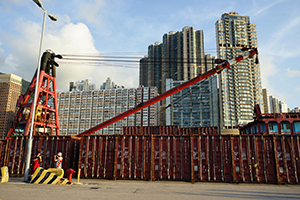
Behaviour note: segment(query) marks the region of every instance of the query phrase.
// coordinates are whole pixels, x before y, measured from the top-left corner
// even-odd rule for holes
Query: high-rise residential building
[[[288,108],[286,103],[282,101],[277,99],[276,97],[270,96],[268,90],[264,88],[263,90],[263,94],[264,108],[265,113],[288,113]]]
[[[253,121],[253,111],[254,105],[259,104],[262,111],[264,114],[264,108],[261,79],[260,64],[256,63],[254,58],[251,59],[243,60],[230,69],[226,69],[222,71],[219,77],[220,118],[220,129],[236,129],[239,124],[246,124]],[[244,16],[234,12],[230,12],[222,15],[220,20],[216,21],[215,25],[217,50],[218,58],[226,60],[229,60],[234,58],[242,53],[241,49],[244,47],[257,47],[257,41],[256,24],[251,23],[249,16]]]
[[[291,113],[300,113],[300,108],[298,107],[296,107],[289,112]]]
[[[276,97],[270,96],[269,95],[270,107],[270,113],[280,113],[280,110],[279,101]]]
[[[136,126],[153,126],[158,125],[158,121],[159,115],[158,116],[159,107],[159,103],[155,103],[157,104],[153,104],[148,107],[143,109],[144,110],[139,111],[135,114],[136,116]],[[157,88],[155,87],[141,87],[141,86],[137,88],[136,93],[136,103],[137,105],[141,103],[145,102],[152,98],[153,98],[158,95]]]
[[[100,89],[104,89],[108,90],[106,89],[111,89],[124,88],[124,86],[118,86],[116,83],[115,84],[109,76],[106,81],[100,86]]]
[[[91,91],[96,89],[96,88],[95,84],[92,84],[90,80],[86,79],[85,80],[77,81],[75,84],[74,82],[70,82],[69,91]]]
[[[150,71],[148,69],[149,64],[148,60],[148,56],[143,57],[145,58],[140,59],[139,66],[139,84],[140,86],[144,86],[148,87],[148,73],[146,72]]]
[[[288,112],[288,108],[286,103],[283,101],[279,101],[280,114],[281,113],[287,113]]]
[[[267,89],[265,88],[261,91],[263,91],[263,95],[264,109],[264,113],[266,114],[271,113],[270,110],[270,106],[269,93]]]
[[[203,80],[171,96],[166,99],[166,125],[177,125],[181,127],[186,127],[209,126],[218,126],[219,122],[218,101],[217,81],[217,77],[213,76]],[[171,79],[167,79],[167,90],[177,86],[185,82],[186,81],[174,81]]]
[[[141,94],[137,93],[141,89],[129,88],[131,89],[119,88],[117,89],[98,90],[88,91],[82,91],[60,92],[58,94],[60,133],[62,135],[76,135],[84,131],[118,115],[134,107],[139,103],[139,99],[144,101],[153,95],[157,95],[157,88],[143,88]],[[122,134],[122,126],[150,125],[157,126],[157,120],[155,120],[158,110],[156,104],[145,109],[141,110],[139,114],[133,114],[115,123],[95,132],[95,134]],[[146,91],[150,94],[146,95]]]
[[[0,139],[4,139],[6,136],[10,127],[11,127],[13,121],[16,113],[16,104],[19,97],[21,93],[22,87],[22,78],[12,74],[0,74]]]
[[[154,86],[158,88],[159,88],[159,92],[163,92],[161,91],[162,85],[162,64],[163,66],[162,59],[162,49],[163,45],[161,42],[157,42],[148,46],[148,61],[147,59],[148,65],[148,72],[146,72],[148,75],[148,81],[147,86]]]
[[[204,53],[204,38],[202,30],[196,30],[190,26],[186,26],[180,31],[171,31],[163,35],[163,42],[157,42],[148,46],[148,55],[140,60],[140,69],[139,84],[148,87],[157,87],[159,95],[160,94],[166,91],[169,86],[165,84],[167,79],[172,79],[175,81],[186,81],[213,68],[215,57]],[[166,125],[166,117],[165,108],[166,104],[165,100],[161,100],[160,125]]]
[[[160,94],[166,90],[166,86],[165,83],[166,79],[172,79],[177,81],[189,80],[195,77],[198,73],[202,73],[210,67],[206,67],[206,63],[214,63],[214,57],[211,57],[209,54],[205,55],[204,50],[204,38],[202,30],[195,30],[193,27],[187,26],[180,31],[171,31],[163,35],[163,43],[159,42],[149,45],[148,50],[148,55],[140,60],[140,85],[157,87]]]

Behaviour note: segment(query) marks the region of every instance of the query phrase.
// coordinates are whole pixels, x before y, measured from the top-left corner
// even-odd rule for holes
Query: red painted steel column
[[[293,122],[290,122],[290,127],[291,135],[294,135]]]
[[[198,166],[194,164],[195,159],[196,161],[197,156],[198,155],[194,153],[194,150],[196,150],[196,146],[195,148],[196,145],[194,145],[194,137],[190,137],[190,149],[191,165],[191,182],[195,182],[195,174],[194,176],[196,169],[195,171],[195,167],[196,167]]]
[[[292,134],[290,137],[291,139],[290,144],[292,161],[292,165],[294,169],[295,177],[295,182],[298,183],[298,173],[296,165],[296,157],[294,143],[294,137]]]
[[[274,144],[273,140],[273,136],[264,136],[265,157],[266,169],[267,179],[265,180],[269,183],[276,183],[277,177],[276,179],[276,174],[277,174],[275,169],[276,169],[275,155],[274,148],[273,148],[275,144]]]
[[[202,136],[199,136],[198,141],[198,145],[199,145],[198,149],[199,165],[199,173],[200,181],[203,181],[203,171],[202,156]]]
[[[150,181],[153,181],[154,177],[152,176],[154,176],[153,169],[154,164],[155,166],[154,161],[154,149],[153,138],[153,134],[151,134],[151,153],[150,160],[151,158],[150,166],[151,164],[150,173]]]
[[[223,154],[223,162],[224,180],[226,182],[231,182],[233,180],[232,175],[232,164],[231,143],[230,136],[223,136],[222,144],[223,150],[222,148]]]
[[[300,182],[300,162],[299,164],[300,160],[299,162],[300,154],[300,144],[299,137],[298,135],[294,137],[296,137],[297,138],[293,141],[295,141],[295,148],[298,150],[295,150],[295,154],[297,155],[296,158],[296,166],[298,167],[296,167],[298,175],[298,182]]]
[[[23,149],[24,143],[24,137],[21,137],[21,140],[19,148],[19,159],[18,163],[17,174],[22,174],[22,171],[21,170],[23,166],[25,163],[23,162],[24,156],[24,150],[23,152],[24,147]]]
[[[266,161],[265,157],[266,153],[265,153],[264,138],[263,137],[265,136],[261,135],[260,137],[261,139],[262,151],[263,163],[263,167],[264,179],[266,183],[267,181],[267,177],[266,168],[266,164],[265,159]]]
[[[222,142],[221,136],[219,136],[215,135],[214,138],[214,157],[215,163],[214,161],[215,180],[213,181],[218,181],[218,182],[222,181],[222,157],[221,144],[221,140]]]

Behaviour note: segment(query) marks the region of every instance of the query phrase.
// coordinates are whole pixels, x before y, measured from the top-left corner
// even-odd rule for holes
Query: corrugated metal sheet
[[[34,137],[32,157],[39,150],[43,155],[43,168],[49,168],[54,166],[53,155],[60,151],[64,154],[64,170],[70,167],[78,171],[77,164],[81,171],[81,177],[88,178],[126,179],[149,180],[173,180],[196,181],[267,183],[286,183],[295,184],[299,183],[300,163],[299,164],[300,148],[299,136],[287,135],[283,136],[259,135],[211,135],[195,134],[195,130],[199,133],[199,129],[186,129],[186,134],[178,135],[174,127],[161,128],[160,127],[137,129],[130,127],[131,134],[125,135],[102,135],[84,136],[79,140],[62,136]],[[24,157],[26,149],[26,137],[14,137],[7,140],[0,141],[0,166],[8,166],[10,174],[23,174],[24,168]],[[140,130],[148,133],[141,134]],[[156,134],[147,134],[152,132],[153,130]]]
[[[102,174],[98,173],[97,177],[102,178],[127,179],[156,180],[174,180],[197,181],[241,182],[282,183],[298,183],[299,163],[299,140],[298,136],[234,136],[209,135],[187,136],[165,136],[153,135],[149,136],[137,135],[125,135],[121,136],[115,136],[110,141],[111,144],[105,142],[102,144],[103,148],[97,149],[103,158],[99,159],[104,165]],[[92,168],[93,159],[87,161],[85,155],[93,156],[92,149],[87,153],[86,149],[89,140],[89,146],[95,146],[93,142],[101,140],[106,141],[110,136],[88,136],[82,138],[81,163],[81,168],[87,172],[82,174],[82,177],[93,177]],[[112,168],[107,175],[107,163]],[[284,154],[282,144],[284,144],[285,152]],[[115,155],[109,156],[112,151]]]
[[[115,137],[110,135],[111,136],[90,136],[82,137],[81,139],[79,151],[79,158],[78,165],[81,169],[81,177],[85,177],[108,178],[113,178],[113,172],[115,148]]]
[[[179,136],[198,135],[218,135],[218,128],[216,127],[188,127],[180,128],[177,126],[125,126],[127,127],[123,127],[123,135],[149,135],[170,136]]]
[[[72,158],[78,154],[74,149],[74,143],[78,143],[79,139],[74,138],[65,136],[47,136],[43,137],[33,137],[31,161],[35,155],[37,151],[40,151],[42,155],[42,160],[41,167],[48,168],[54,168],[54,155],[58,153],[58,152],[62,152],[64,160],[63,161],[63,169],[66,170],[69,168],[77,169],[77,161],[75,166],[73,163]],[[0,166],[7,166],[10,174],[13,175],[23,175],[25,166],[25,160],[27,148],[28,137],[24,136],[18,136],[9,138],[6,142],[1,142],[1,150]]]

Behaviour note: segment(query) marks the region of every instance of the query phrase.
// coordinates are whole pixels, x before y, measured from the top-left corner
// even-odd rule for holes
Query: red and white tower
[[[6,138],[13,136],[28,136],[29,134],[33,109],[36,109],[34,118],[33,135],[59,135],[59,130],[58,107],[57,102],[56,79],[56,68],[59,65],[55,62],[55,58],[63,58],[59,55],[55,55],[52,51],[47,51],[43,53],[41,62],[40,66],[40,70],[39,81],[37,78],[37,73],[36,71],[25,95],[20,96],[17,102],[17,106],[19,109],[16,115],[12,125],[8,133]],[[37,107],[33,108],[33,102],[35,91],[37,94],[37,101],[36,106]],[[37,80],[38,82],[37,92],[35,87]]]

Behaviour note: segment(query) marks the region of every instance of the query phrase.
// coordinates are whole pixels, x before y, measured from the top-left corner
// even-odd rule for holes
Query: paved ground
[[[165,200],[186,199],[210,199],[214,200],[221,199],[292,199],[300,199],[300,185],[282,185],[260,184],[240,184],[199,182],[195,183],[183,182],[153,181],[154,182],[130,180],[114,180],[86,179],[79,180],[83,184],[65,185],[39,185],[24,183],[22,178],[10,178],[10,182],[6,183],[0,183],[0,200],[45,200],[50,199],[67,200],[82,199],[86,200],[93,199],[134,199],[153,199],[157,200],[161,199]]]

